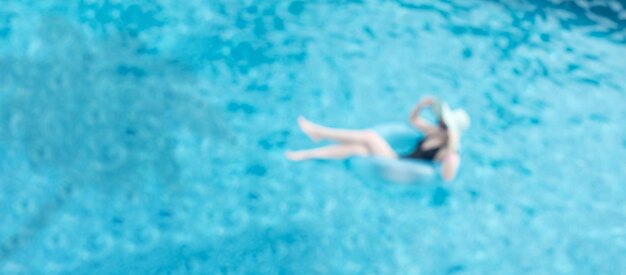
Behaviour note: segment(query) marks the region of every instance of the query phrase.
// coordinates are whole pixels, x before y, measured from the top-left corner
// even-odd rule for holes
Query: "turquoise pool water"
[[[625,204],[626,114],[626,11],[619,1],[381,1],[172,1],[27,1],[0,1],[0,273],[5,274],[371,274],[616,274],[626,269],[626,214]],[[284,150],[314,147],[298,130],[294,121],[300,113],[317,122],[338,127],[360,128],[404,120],[414,103],[425,94],[435,95],[469,111],[474,123],[463,139],[462,165],[458,178],[451,184],[400,186],[355,173],[345,162],[288,163],[283,157]]]

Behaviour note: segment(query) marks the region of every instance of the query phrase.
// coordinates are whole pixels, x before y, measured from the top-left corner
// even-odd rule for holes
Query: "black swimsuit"
[[[427,140],[424,138],[419,141],[415,148],[410,154],[402,156],[400,157],[404,158],[419,159],[424,160],[433,161],[438,152],[442,149],[447,142],[447,137],[444,141],[441,146],[436,147],[429,149],[424,150],[422,147],[423,143]]]

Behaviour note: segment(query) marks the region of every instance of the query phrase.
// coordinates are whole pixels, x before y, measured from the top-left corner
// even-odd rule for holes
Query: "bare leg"
[[[293,151],[288,151],[285,156],[290,160],[294,161],[298,161],[310,159],[343,159],[354,156],[365,156],[369,154],[368,150],[365,146],[358,144],[341,144],[337,145],[333,145],[309,150]]]
[[[362,143],[366,138],[366,134],[371,131],[367,130],[353,130],[333,128],[323,126],[312,122],[308,120],[303,117],[298,117],[298,123],[302,131],[309,136],[312,140],[316,142],[323,139],[329,139],[337,142],[344,143]]]
[[[367,147],[370,155],[385,157],[396,157],[397,155],[385,140],[377,132],[370,130],[353,130],[339,129],[322,126],[311,122],[302,117],[298,117],[298,122],[302,131],[308,135],[313,141],[318,141],[322,139],[327,139],[346,144],[361,144]]]

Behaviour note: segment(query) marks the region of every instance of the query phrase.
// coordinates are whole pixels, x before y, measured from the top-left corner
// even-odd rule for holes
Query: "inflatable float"
[[[431,182],[437,179],[437,166],[434,162],[406,159],[389,159],[373,157],[359,157],[348,160],[348,165],[358,173],[398,183],[424,183]],[[374,128],[391,146],[397,152],[401,153],[410,152],[416,146],[417,142],[423,135],[417,130],[407,125],[398,123],[381,125]]]

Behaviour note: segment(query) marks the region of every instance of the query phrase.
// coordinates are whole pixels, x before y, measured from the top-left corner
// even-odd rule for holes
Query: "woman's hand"
[[[437,100],[436,98],[432,96],[425,96],[418,102],[411,113],[410,118],[412,119],[418,117],[420,112],[425,108],[434,104],[438,101]]]
[[[424,96],[420,101],[415,107],[409,116],[409,120],[412,125],[419,129],[427,135],[435,131],[438,128],[425,120],[421,119],[420,116],[421,111],[425,108],[434,104],[437,102],[436,98],[429,96]]]
[[[438,101],[437,100],[435,97],[431,96],[426,96],[421,99],[421,101],[417,104],[423,107],[429,106],[434,104]]]

